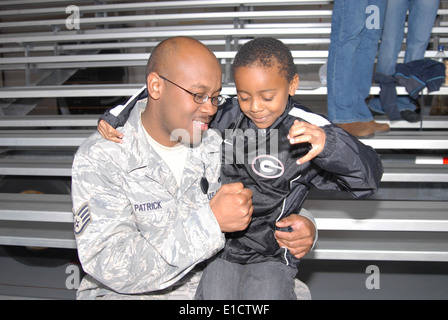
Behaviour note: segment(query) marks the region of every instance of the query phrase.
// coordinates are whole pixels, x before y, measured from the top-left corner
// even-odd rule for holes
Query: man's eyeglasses
[[[192,95],[195,102],[199,104],[203,104],[207,102],[210,98],[211,104],[218,107],[224,104],[226,100],[226,97],[220,95],[215,97],[211,97],[207,94],[203,93],[195,93],[188,90],[171,81],[160,75],[159,74],[160,78],[161,78],[167,81],[183,90],[188,93]]]

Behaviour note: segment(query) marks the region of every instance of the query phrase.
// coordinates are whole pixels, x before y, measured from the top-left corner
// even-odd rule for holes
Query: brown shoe
[[[373,126],[370,122],[355,122],[351,123],[347,123],[335,124],[354,136],[358,138],[370,138],[374,136],[375,130]]]
[[[375,131],[375,132],[382,133],[389,132],[390,130],[390,126],[388,124],[375,122],[373,119],[372,121],[368,122],[367,123],[371,125]]]

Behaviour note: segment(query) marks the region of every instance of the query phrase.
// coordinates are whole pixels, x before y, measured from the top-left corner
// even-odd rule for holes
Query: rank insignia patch
[[[88,203],[84,203],[81,207],[74,215],[74,232],[76,236],[80,235],[89,223],[91,219],[90,214],[90,209]]]

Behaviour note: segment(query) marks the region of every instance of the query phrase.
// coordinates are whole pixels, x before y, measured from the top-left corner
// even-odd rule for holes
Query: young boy
[[[377,190],[383,171],[380,157],[374,150],[320,116],[311,112],[292,99],[298,87],[299,80],[291,53],[281,41],[270,38],[257,38],[243,45],[235,57],[233,68],[238,101],[232,100],[219,109],[210,127],[219,130],[223,135],[221,172],[222,184],[239,181],[253,192],[253,202],[254,210],[251,222],[247,229],[241,232],[226,234],[226,246],[206,267],[196,294],[196,299],[295,299],[294,282],[299,260],[286,249],[280,247],[274,236],[276,222],[294,212],[299,212],[312,185],[320,189],[349,191],[356,198],[365,198]]]

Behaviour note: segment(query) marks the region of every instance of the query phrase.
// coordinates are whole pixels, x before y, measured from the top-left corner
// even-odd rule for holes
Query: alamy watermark
[[[70,5],[66,7],[65,13],[70,14],[66,19],[65,25],[68,30],[74,30],[72,29],[80,30],[80,10],[78,6],[74,5]],[[380,29],[380,10],[378,6],[374,5],[370,5],[366,7],[365,13],[369,15],[366,20],[365,24],[367,29]]]
[[[77,265],[71,264],[66,267],[65,272],[67,275],[65,282],[65,285],[66,289],[71,290],[75,290],[79,289],[81,278],[81,271],[79,266]]]
[[[239,164],[250,163],[256,173],[262,176],[273,178],[277,177],[283,173],[284,168],[282,162],[277,158],[279,142],[278,132],[276,129],[266,130],[242,129],[232,130],[225,129],[224,146],[220,152],[224,152],[225,163],[228,164],[234,163]],[[75,265],[68,265],[65,270],[66,276],[65,287],[70,290],[78,290],[81,279],[81,271],[79,266]],[[80,8],[75,5],[68,5],[65,12],[70,15],[66,19],[65,25],[68,30],[80,30]],[[376,289],[380,289],[380,271],[378,266],[374,265],[369,265],[366,269],[365,273],[369,274],[365,281],[365,285],[368,290]],[[368,14],[365,24],[367,29],[380,29],[380,11],[378,6],[374,5],[369,5],[364,13]],[[191,141],[189,133],[185,130],[180,129],[172,132],[172,140],[177,140],[185,142]],[[202,134],[200,130],[193,129],[193,140],[201,139]],[[269,139],[269,148],[267,148],[267,142]]]
[[[66,7],[65,13],[70,14],[66,19],[65,25],[67,29],[70,30],[74,29],[79,30],[80,28],[80,10],[78,6],[74,5],[70,5]],[[380,10],[378,6],[374,5],[370,5],[366,7],[365,13],[369,15],[366,20],[365,24],[367,29],[380,29]]]
[[[74,5],[70,5],[66,7],[66,11],[65,12],[70,15],[66,18],[66,22],[65,23],[67,29],[70,30],[74,29],[79,30],[80,28],[80,11],[78,6]]]
[[[366,279],[365,281],[365,285],[368,290],[376,289],[380,289],[380,270],[378,266],[374,265],[368,265],[366,269],[365,273],[370,274]]]
[[[380,21],[381,23],[380,16],[380,10],[378,6],[374,5],[370,5],[366,7],[366,9],[365,13],[369,15],[366,20],[365,24],[367,29],[371,30],[372,29],[380,29]]]
[[[82,273],[79,265],[70,264],[66,267],[65,272],[67,276],[65,281],[65,285],[66,289],[71,290],[75,290],[79,289]],[[366,289],[371,290],[376,290],[380,289],[380,270],[378,266],[374,265],[368,265],[365,271],[366,274],[369,274],[365,281],[365,285]]]

